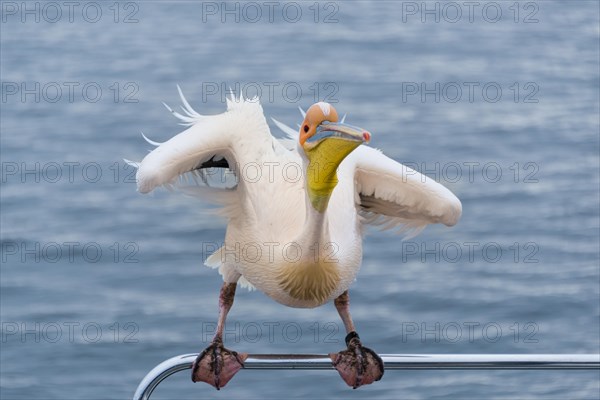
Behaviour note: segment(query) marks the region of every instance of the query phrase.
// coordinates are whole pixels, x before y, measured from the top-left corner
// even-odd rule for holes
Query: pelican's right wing
[[[253,157],[271,151],[279,145],[271,135],[258,100],[228,99],[228,108],[226,112],[218,115],[204,116],[193,111],[182,96],[187,116],[172,111],[174,115],[190,127],[162,144],[152,143],[159,146],[151,152],[139,163],[134,163],[138,168],[136,177],[138,189],[141,193],[147,193],[159,186],[170,186],[176,183],[178,178],[190,173],[192,177],[208,168],[227,168],[236,172],[239,167],[254,161]],[[243,183],[238,178],[238,185]]]
[[[198,171],[207,168],[217,167],[228,168],[235,165],[239,160],[231,142],[231,135],[226,134],[219,125],[212,120],[206,123],[200,121],[181,133],[161,144],[151,152],[139,163],[136,177],[138,189],[141,193],[147,193],[160,186],[168,186],[177,182],[177,178],[185,173]]]
[[[377,225],[385,229],[402,226],[401,231],[413,231],[417,233],[427,225],[434,223],[442,223],[448,226],[456,225],[462,213],[462,205],[458,198],[448,189],[431,178],[421,174],[414,170],[389,158],[376,149],[366,146],[360,146],[349,156],[354,164],[354,175],[357,204],[360,213],[366,223]]]

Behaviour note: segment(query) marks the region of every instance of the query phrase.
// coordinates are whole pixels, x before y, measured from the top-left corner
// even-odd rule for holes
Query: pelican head
[[[331,194],[338,182],[336,171],[341,162],[355,149],[361,144],[369,142],[371,137],[370,133],[363,129],[339,122],[338,114],[334,107],[328,103],[320,102],[311,106],[307,111],[303,122],[300,127],[299,143],[309,162],[306,173],[308,194],[312,204],[317,211],[322,212],[326,209]]]
[[[331,104],[323,102],[319,102],[312,105],[307,111],[303,122],[300,129],[299,141],[306,153],[311,150],[327,139],[334,138],[340,140],[358,143],[355,147],[364,142],[369,142],[371,137],[370,133],[362,129],[343,123],[338,123],[339,118],[336,110]]]

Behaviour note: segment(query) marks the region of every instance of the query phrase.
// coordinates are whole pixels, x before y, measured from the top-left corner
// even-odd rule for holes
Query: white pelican
[[[428,224],[441,223],[450,226],[456,224],[463,210],[460,201],[445,187],[383,155],[380,151],[360,144],[370,141],[370,132],[337,121],[338,113],[330,104],[322,102],[312,105],[307,111],[298,133],[280,122],[272,121],[290,137],[280,140],[272,136],[258,99],[230,98],[225,113],[209,116],[200,115],[191,108],[180,91],[185,115],[171,111],[190,128],[161,144],[147,140],[158,147],[137,164],[137,188],[142,193],[147,193],[159,186],[181,187],[181,175],[197,174],[206,168],[216,167],[229,168],[236,174],[237,184],[232,188],[215,188],[200,184],[181,188],[223,205],[222,213],[228,220],[224,245],[206,260],[205,265],[218,269],[224,280],[220,293],[218,323],[213,341],[198,357],[193,366],[192,379],[209,383],[218,389],[224,386],[242,366],[247,355],[225,349],[222,338],[226,317],[233,303],[237,284],[260,290],[279,303],[292,307],[318,307],[333,300],[345,327],[347,349],[331,356],[333,364],[347,384],[354,388],[381,379],[384,370],[382,361],[376,353],[362,345],[350,315],[348,288],[355,279],[362,261],[362,238],[365,225],[372,224],[385,228],[399,227],[402,232],[417,232]]]

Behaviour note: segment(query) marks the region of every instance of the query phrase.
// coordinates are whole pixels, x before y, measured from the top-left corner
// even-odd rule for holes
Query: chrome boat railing
[[[462,370],[468,369],[475,370],[522,369],[539,370],[569,370],[600,369],[600,354],[381,354],[386,370],[447,370],[451,369]],[[333,369],[331,359],[325,355],[281,354],[250,354],[244,364],[244,369]],[[192,365],[198,354],[187,354],[174,357],[164,361],[151,370],[143,379],[139,385],[134,395],[134,400],[147,400],[158,385],[168,377],[180,371],[191,369]]]

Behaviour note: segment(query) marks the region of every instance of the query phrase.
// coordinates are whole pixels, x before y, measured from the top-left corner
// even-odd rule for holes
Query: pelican
[[[192,380],[206,382],[218,389],[225,386],[243,365],[247,355],[224,348],[223,335],[227,315],[232,306],[237,286],[258,289],[277,302],[289,307],[314,308],[333,301],[346,330],[346,349],[330,355],[333,365],[347,384],[354,388],[380,380],[384,372],[383,362],[375,352],[362,344],[350,314],[349,286],[355,281],[362,259],[362,241],[365,227],[370,224],[384,229],[393,228],[408,234],[416,234],[428,224],[441,223],[452,227],[461,216],[462,206],[457,197],[444,186],[389,158],[380,151],[365,145],[372,137],[368,131],[345,123],[331,103],[319,102],[309,107],[297,131],[273,118],[274,122],[287,136],[280,140],[272,135],[258,98],[246,99],[242,96],[227,98],[227,111],[217,115],[201,115],[192,109],[178,87],[184,114],[168,109],[189,128],[161,144],[147,140],[157,147],[139,163],[135,163],[138,192],[147,193],[160,186],[175,188],[221,205],[221,213],[228,221],[223,246],[207,258],[205,265],[219,270],[224,282],[220,290],[217,328],[211,344],[200,353],[193,365]],[[234,186],[214,187],[206,181],[187,184],[187,176],[199,177],[208,168],[225,168],[234,172],[237,181]]]

